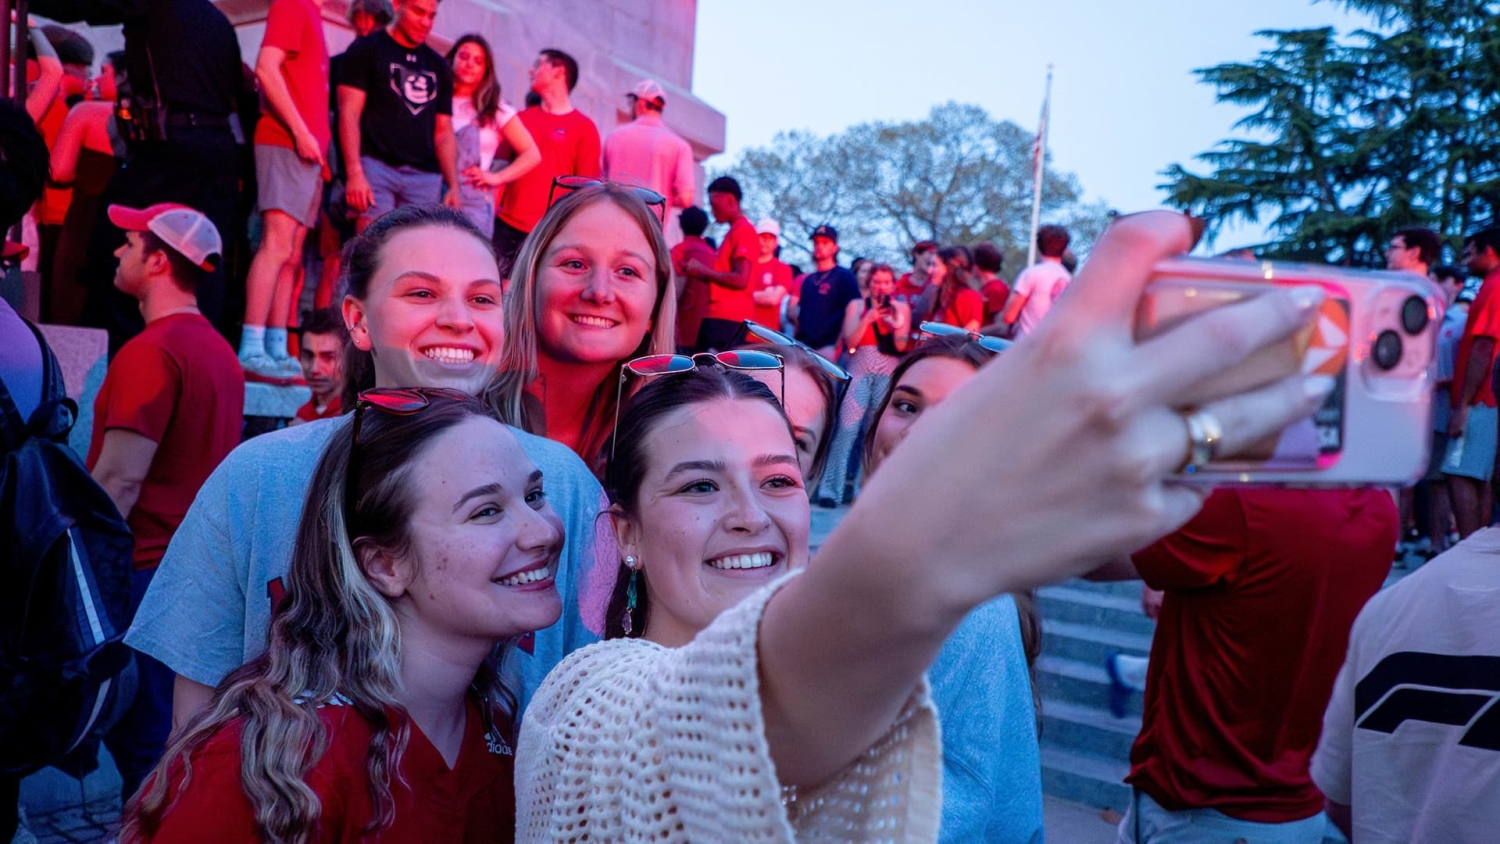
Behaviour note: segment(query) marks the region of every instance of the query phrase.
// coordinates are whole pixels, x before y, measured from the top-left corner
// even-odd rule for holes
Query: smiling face
[[[455,81],[462,85],[471,87],[479,85],[485,77],[487,66],[485,51],[479,44],[471,41],[461,45],[454,54],[453,67],[453,73]]]
[[[355,347],[372,352],[377,387],[446,387],[478,395],[498,368],[504,331],[499,268],[487,247],[475,234],[451,226],[429,225],[410,227],[391,236],[380,251],[377,267],[370,280],[367,299],[347,296],[342,309]]]
[[[785,394],[784,406],[792,426],[799,468],[805,482],[812,477],[813,464],[819,446],[828,433],[827,400],[814,376],[801,367],[788,365],[785,369]],[[782,387],[781,372],[768,370],[746,372],[769,388],[779,397]]]
[[[605,197],[580,210],[558,232],[537,265],[535,300],[539,355],[559,361],[573,363],[614,363],[628,358],[638,350],[651,327],[658,292],[656,268],[651,244],[633,216]]]
[[[721,398],[684,407],[662,416],[645,441],[646,465],[634,518],[614,517],[622,555],[632,555],[643,564],[649,607],[645,637],[668,646],[683,645],[725,610],[788,569],[804,566],[808,555],[809,502],[803,486],[792,436],[777,409],[765,400]]]
[[[876,424],[869,471],[873,473],[884,459],[905,437],[912,426],[922,414],[941,403],[956,389],[976,374],[977,370],[967,362],[945,357],[928,357],[910,366],[894,386],[888,403]]]
[[[494,420],[475,415],[439,434],[409,466],[408,493],[415,504],[408,524],[406,553],[394,564],[402,591],[395,601],[404,635],[413,635],[413,624],[437,640],[464,640],[489,644],[551,625],[560,615],[562,603],[553,582],[564,537],[562,524],[545,497],[542,477],[510,431]]]

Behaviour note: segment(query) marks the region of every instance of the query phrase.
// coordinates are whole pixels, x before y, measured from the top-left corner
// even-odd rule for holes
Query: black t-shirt
[[[427,172],[440,172],[434,138],[437,115],[451,115],[453,91],[451,70],[440,55],[424,44],[415,48],[404,48],[386,30],[379,30],[352,43],[344,55],[338,84],[362,89],[367,96],[360,120],[361,154],[394,166],[408,165]]]
[[[123,24],[126,66],[134,92],[154,99],[156,89],[170,113],[223,118],[235,110],[239,92],[245,87],[239,43],[229,19],[208,0],[32,0],[29,11],[65,23],[84,21],[94,25]]]
[[[848,303],[859,297],[858,281],[852,271],[844,267],[836,266],[827,271],[810,273],[805,276],[802,285],[796,338],[816,349],[832,345],[838,341]]]

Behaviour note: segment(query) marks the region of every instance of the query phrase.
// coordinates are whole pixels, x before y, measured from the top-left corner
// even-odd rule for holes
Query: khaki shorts
[[[304,162],[293,149],[269,144],[257,144],[254,148],[257,182],[257,207],[262,212],[276,210],[286,214],[305,227],[312,228],[317,223],[322,194],[322,175],[320,165]]]

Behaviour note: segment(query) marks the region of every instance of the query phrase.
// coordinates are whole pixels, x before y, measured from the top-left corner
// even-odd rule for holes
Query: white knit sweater
[[[941,742],[936,714],[924,681],[883,738],[831,782],[784,804],[766,738],[759,691],[756,633],[767,600],[790,576],[767,586],[722,615],[686,647],[671,649],[637,639],[605,641],[574,653],[550,673],[526,711],[516,756],[518,841],[649,842],[936,841],[941,814]]]

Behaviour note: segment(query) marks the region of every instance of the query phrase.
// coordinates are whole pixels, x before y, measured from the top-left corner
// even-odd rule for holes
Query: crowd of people
[[[530,69],[532,102],[518,111],[502,98],[488,39],[466,33],[442,56],[428,46],[438,0],[355,0],[348,15],[360,38],[330,58],[316,0],[274,0],[254,69],[241,64],[232,26],[207,0],[33,0],[33,10],[61,21],[124,22],[127,48],[97,81],[77,75],[93,61],[63,27],[39,27],[31,97],[2,109],[4,226],[33,217],[47,319],[108,328],[113,350],[83,465],[130,530],[128,632],[137,688],[102,738],[122,775],[121,842],[211,840],[1042,840],[1039,707],[1031,673],[1042,631],[1031,589],[1074,576],[1144,579],[1158,626],[1147,665],[1108,660],[1115,684],[1145,689],[1145,717],[1133,748],[1121,841],[1321,841],[1330,820],[1355,842],[1480,841],[1498,825],[1494,626],[1495,359],[1500,350],[1500,228],[1468,235],[1461,267],[1439,266],[1443,239],[1425,228],[1392,233],[1388,269],[1431,277],[1444,287],[1431,472],[1414,490],[1201,489],[1179,474],[1244,451],[1321,406],[1334,383],[1281,359],[1239,394],[1205,398],[1197,386],[1308,326],[1326,294],[1320,287],[1288,287],[1188,319],[1146,343],[1133,336],[1138,304],[1156,262],[1192,249],[1201,230],[1185,215],[1159,212],[1117,218],[1078,264],[1063,226],[1038,229],[1038,260],[1007,284],[997,244],[915,243],[906,266],[842,257],[834,223],[807,231],[811,269],[782,263],[779,221],[751,222],[735,178],[713,179],[700,208],[691,147],[661,122],[668,92],[648,78],[625,93],[632,121],[605,136],[570,101],[580,66],[562,50],[541,50]],[[8,304],[0,303],[0,398],[23,421],[46,405],[50,348]],[[308,386],[312,397],[284,429],[243,440],[246,381]],[[1408,527],[1433,561],[1381,592]],[[815,551],[810,507],[853,505]],[[248,208],[257,212],[258,247],[236,264]],[[0,812],[14,812],[18,777],[2,773]],[[297,313],[304,280],[316,279],[315,308]],[[229,304],[244,278],[243,319]]]

